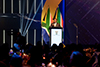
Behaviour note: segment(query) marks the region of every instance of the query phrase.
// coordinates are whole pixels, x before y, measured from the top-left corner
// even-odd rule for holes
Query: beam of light
[[[30,18],[33,10],[34,4],[34,0],[31,7],[30,15],[29,13],[29,18]],[[24,31],[22,35],[24,34],[29,22],[29,20],[27,20],[26,25],[24,29]]]
[[[42,1],[41,1],[39,5],[35,14],[32,18],[33,19],[34,19],[41,5]],[[24,32],[24,36],[25,36],[32,23],[32,19],[31,22],[30,22],[28,27],[25,33]]]
[[[99,1],[87,12],[81,19],[81,20],[85,18],[96,6],[100,3],[100,1]]]
[[[42,22],[40,20],[36,20],[29,18],[26,16],[22,16],[18,14],[16,14],[20,17],[24,17],[24,19],[30,20],[36,22]]]
[[[22,36],[23,28],[23,20],[24,20],[22,16],[21,21],[21,34]],[[23,5],[23,10],[22,15],[24,15],[25,4],[25,0],[24,0]]]
[[[28,20],[30,20],[36,22],[42,22],[39,20],[35,20],[27,17],[27,16],[23,17]]]

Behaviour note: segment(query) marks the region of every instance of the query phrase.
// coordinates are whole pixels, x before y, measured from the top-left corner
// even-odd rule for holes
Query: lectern
[[[62,28],[60,27],[61,28],[55,27],[53,28],[49,28],[50,30],[50,43],[52,47],[53,44],[57,44],[58,47],[60,45],[58,44],[62,42]]]

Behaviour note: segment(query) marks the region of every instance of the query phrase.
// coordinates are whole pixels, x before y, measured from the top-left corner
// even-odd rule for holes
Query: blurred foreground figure
[[[14,47],[15,48],[18,50],[24,49],[26,44],[26,38],[24,36],[23,37],[19,31],[15,36],[15,40]]]
[[[100,67],[100,45],[99,43],[96,47],[97,49],[93,54],[89,60],[87,62],[88,64],[91,60],[92,62],[93,57],[95,60],[92,65],[92,67]]]
[[[70,61],[69,62],[71,66],[72,67],[72,66],[79,67],[84,67],[84,64],[83,55],[79,50],[76,44],[71,44],[71,52],[72,52],[70,56]]]

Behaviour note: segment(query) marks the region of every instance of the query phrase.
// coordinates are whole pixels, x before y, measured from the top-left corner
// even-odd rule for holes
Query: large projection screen
[[[60,45],[58,44],[62,42],[62,29],[51,29],[51,47],[53,44],[57,44],[58,47]]]

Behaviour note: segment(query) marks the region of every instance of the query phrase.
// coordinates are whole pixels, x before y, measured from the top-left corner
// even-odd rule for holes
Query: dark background
[[[5,12],[3,15],[3,0],[0,0],[0,45],[4,44],[3,43],[3,30],[5,30],[6,36],[5,34],[6,39],[5,37],[6,41],[6,43],[10,44],[9,45],[10,48],[11,46],[11,29],[13,29],[13,33],[17,33],[19,31],[20,27],[20,17],[16,14],[19,14],[19,0],[13,0],[13,15],[11,12],[11,0],[4,0],[6,1],[5,4]],[[41,41],[41,22],[36,22],[32,21],[31,27],[30,28],[28,32],[28,43],[32,43],[34,46],[34,29],[36,29],[36,42]],[[24,16],[28,16],[30,15],[26,13],[27,9],[26,11],[26,1],[28,0],[21,0],[21,11],[22,9],[21,13],[22,15],[23,9],[23,1],[25,1],[25,5],[24,8],[25,6],[24,12]],[[36,15],[35,20],[40,20],[41,21],[41,15],[42,9],[40,6],[40,8]],[[32,6],[32,2],[33,4],[34,0],[29,0],[29,14]],[[28,19],[24,19],[23,22],[24,22],[23,25],[24,25],[23,28],[23,30],[26,24],[27,20]],[[36,3],[37,4],[36,8],[37,8],[39,4],[41,1],[42,0],[37,0]],[[34,15],[34,11],[33,9],[31,16],[31,19]],[[12,34],[13,36],[15,35],[13,34]]]
[[[65,44],[76,43],[76,27],[74,25],[75,23],[78,27],[78,37],[79,35],[78,42],[85,45],[89,44],[87,45],[92,45],[96,43],[99,43],[100,41],[100,0],[64,0],[66,1],[65,4],[66,2],[65,11]]]

